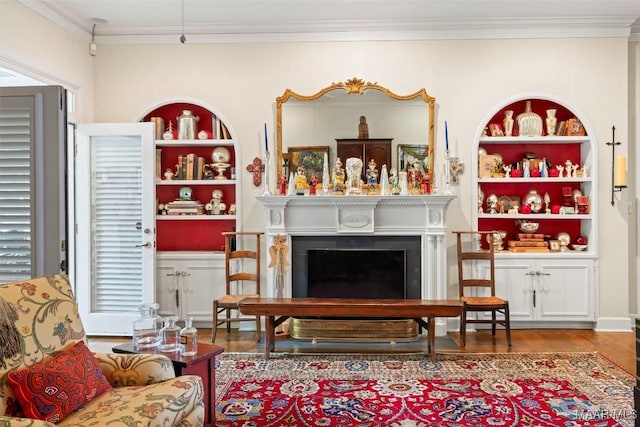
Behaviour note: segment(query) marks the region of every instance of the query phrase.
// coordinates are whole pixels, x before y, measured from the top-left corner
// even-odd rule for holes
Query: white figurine
[[[579,167],[579,165],[575,164],[576,165],[572,165],[571,170],[571,177],[576,178],[577,178],[577,170]]]
[[[510,165],[503,165],[503,169],[505,172],[505,176],[506,178],[510,178],[510,175],[512,168]]]
[[[545,212],[548,214],[552,213],[551,212],[550,205],[551,201],[550,196],[548,192],[545,192],[543,198],[545,205]]]
[[[559,177],[563,177],[564,166],[562,165],[556,165],[556,168],[559,172]]]
[[[571,172],[573,164],[572,163],[570,160],[566,160],[565,165],[566,177],[570,178],[571,176]]]

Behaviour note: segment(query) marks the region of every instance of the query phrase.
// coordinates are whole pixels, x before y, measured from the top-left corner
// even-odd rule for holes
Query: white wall
[[[15,70],[49,84],[59,84],[74,92],[77,98],[76,113],[70,118],[77,122],[92,120],[93,86],[93,74],[94,58],[89,55],[89,41],[80,39],[13,1],[0,1],[0,65]]]
[[[10,30],[32,34],[38,19],[27,17],[21,9],[17,17],[26,22],[29,29],[0,21],[0,38],[4,46],[27,63],[41,63],[81,84],[88,101],[96,100],[86,111],[85,117],[100,122],[134,121],[151,108],[169,99],[186,98],[201,100],[222,112],[236,130],[242,146],[241,170],[238,174],[242,180],[245,230],[263,227],[263,207],[253,199],[263,190],[252,185],[251,175],[243,169],[261,150],[259,135],[265,120],[273,130],[275,101],[288,87],[300,94],[311,94],[333,82],[344,81],[355,76],[387,87],[398,94],[407,94],[423,87],[436,99],[436,119],[437,161],[442,162],[444,120],[448,121],[451,150],[463,163],[470,164],[473,137],[487,112],[498,103],[519,93],[536,91],[558,97],[579,108],[578,114],[590,121],[599,147],[600,200],[599,213],[600,247],[600,317],[617,319],[628,318],[630,293],[629,259],[619,254],[628,254],[632,247],[628,235],[630,216],[629,194],[633,195],[633,188],[616,195],[620,199],[613,208],[610,204],[610,148],[604,144],[611,139],[611,126],[615,125],[622,144],[616,151],[625,155],[632,142],[626,140],[629,134],[629,42],[623,38],[449,41],[285,43],[263,44],[197,44],[99,46],[97,57],[86,59],[87,44],[69,37],[55,37],[63,58],[52,55],[44,44],[33,44],[23,51],[24,41]],[[475,201],[471,199],[471,178],[467,172],[455,189],[460,197],[451,204],[448,218],[451,229],[468,227]],[[0,18],[5,16],[6,2],[0,2]],[[86,76],[93,66],[93,82]],[[16,6],[8,6],[8,10],[15,13]],[[56,31],[48,29],[47,36]]]

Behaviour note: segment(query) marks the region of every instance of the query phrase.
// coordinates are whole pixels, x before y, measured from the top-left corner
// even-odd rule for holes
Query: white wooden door
[[[131,335],[133,320],[139,316],[138,306],[145,302],[153,302],[155,298],[155,180],[154,127],[152,123],[82,124],[77,126],[76,151],[76,216],[77,220],[76,293],[81,316],[87,335]]]

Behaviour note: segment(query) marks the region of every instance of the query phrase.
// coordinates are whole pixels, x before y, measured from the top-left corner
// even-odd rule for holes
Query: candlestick
[[[265,147],[265,151],[267,152],[269,151],[268,146],[267,126],[266,122],[265,121],[264,125],[264,129]]]
[[[448,153],[449,149],[449,145],[448,132],[448,125],[446,120],[445,122],[445,148]]]
[[[626,188],[626,158],[623,156],[615,156],[615,147],[622,143],[615,141],[615,126],[612,126],[612,141],[605,144],[612,146],[612,169],[611,173],[612,177],[611,200],[611,205],[614,206],[615,202],[614,196],[615,192],[621,192],[623,188]]]
[[[269,163],[270,153],[267,151],[265,151],[264,156],[264,170],[265,174],[264,185],[264,190],[262,194],[264,196],[271,196],[272,194],[269,188],[269,173],[270,167]]]

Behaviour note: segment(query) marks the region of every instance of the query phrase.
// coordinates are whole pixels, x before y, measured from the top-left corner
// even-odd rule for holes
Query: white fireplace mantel
[[[423,196],[258,196],[257,198],[265,207],[267,247],[273,245],[275,236],[286,236],[289,248],[291,244],[291,236],[363,235],[378,236],[421,236],[421,294],[423,299],[446,299],[446,259],[445,236],[447,230],[446,223],[446,210],[455,195],[425,195]],[[268,268],[267,274],[266,296],[276,297],[276,268]],[[283,285],[280,294],[284,297],[291,297],[291,272],[288,268],[284,273]],[[446,331],[446,325],[440,323],[436,331],[439,335]],[[291,265],[291,254],[288,252],[286,265]]]

